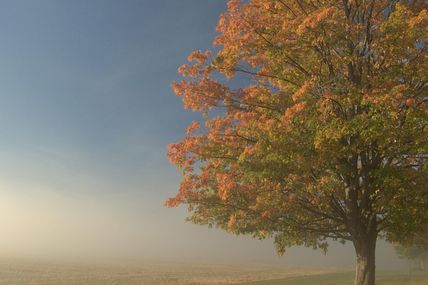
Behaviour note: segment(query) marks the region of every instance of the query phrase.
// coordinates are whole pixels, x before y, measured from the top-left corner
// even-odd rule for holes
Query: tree
[[[424,270],[426,268],[425,264],[428,259],[428,226],[421,231],[417,232],[403,244],[395,244],[394,247],[399,257],[407,259],[416,261],[418,266],[420,270]]]
[[[424,250],[416,246],[412,246],[408,247],[400,245],[394,245],[397,255],[401,258],[403,258],[415,261],[417,264],[419,270],[425,270],[425,263],[428,259],[428,250]]]
[[[353,243],[357,255],[355,285],[372,285],[375,281],[375,248],[378,237],[397,242],[403,242],[427,225],[428,197],[428,118],[427,4],[422,0],[403,2],[388,0],[231,0],[225,13],[221,15],[217,28],[218,34],[214,42],[216,53],[197,51],[190,54],[188,63],[179,68],[184,80],[171,84],[174,92],[183,99],[185,108],[202,113],[202,122],[192,122],[183,140],[168,146],[168,159],[181,169],[183,177],[177,195],[165,203],[171,207],[187,203],[192,222],[221,228],[235,234],[249,234],[261,239],[273,237],[277,252],[282,254],[287,246],[300,245],[326,250],[330,240]]]

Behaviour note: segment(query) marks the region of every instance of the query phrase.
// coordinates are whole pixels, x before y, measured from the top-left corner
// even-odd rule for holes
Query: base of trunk
[[[366,240],[362,241],[355,245],[355,248],[357,256],[356,272],[354,284],[357,285],[375,285],[375,257],[376,239],[372,240]]]
[[[357,258],[356,273],[356,275],[354,284],[357,285],[375,285],[375,268],[374,259],[373,262],[364,258]]]

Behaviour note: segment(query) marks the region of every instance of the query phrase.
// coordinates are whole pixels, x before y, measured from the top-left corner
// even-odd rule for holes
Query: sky
[[[230,262],[271,263],[293,266],[353,266],[353,252],[350,246],[333,245],[328,256],[308,249],[292,248],[281,259],[275,255],[271,240],[257,241],[247,237],[235,237],[216,230],[185,223],[186,209],[168,209],[163,206],[164,201],[176,193],[180,179],[179,171],[166,160],[166,145],[182,138],[185,127],[199,115],[183,110],[181,100],[174,96],[169,86],[172,81],[178,80],[177,67],[184,63],[188,54],[195,49],[211,49],[218,17],[226,7],[226,0],[131,0],[121,1],[99,0],[55,0],[23,1],[6,0],[0,2],[0,183],[0,256],[106,259],[134,259],[197,262]],[[380,242],[378,249],[378,268],[399,266],[404,263],[396,259],[390,246]]]

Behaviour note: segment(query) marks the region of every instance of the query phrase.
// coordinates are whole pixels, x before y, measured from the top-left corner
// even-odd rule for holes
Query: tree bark
[[[376,236],[369,236],[363,239],[357,240],[359,241],[354,241],[354,245],[356,253],[357,258],[356,267],[356,273],[355,278],[354,285],[375,285],[375,257],[376,241],[377,237]]]
[[[423,259],[422,258],[419,262],[419,269],[422,271],[426,270],[425,269],[425,260]]]

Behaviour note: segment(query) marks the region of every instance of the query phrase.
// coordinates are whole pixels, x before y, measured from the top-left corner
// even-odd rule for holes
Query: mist
[[[0,242],[0,256],[12,258],[102,263],[107,262],[177,262],[211,264],[252,264],[279,265],[285,268],[334,268],[351,269],[354,264],[352,246],[332,242],[326,256],[322,252],[300,247],[290,248],[283,257],[276,256],[271,240],[260,241],[244,236],[233,236],[214,229],[193,225],[184,221],[186,213],[183,209],[164,209],[161,203],[146,202],[141,194],[118,194],[98,195],[78,194],[71,196],[66,196],[44,189],[35,189],[24,193],[15,186],[2,184],[0,193],[2,197],[0,204],[2,211],[0,225],[2,238]],[[377,252],[379,269],[390,270],[407,269],[407,262],[398,259],[390,245],[380,241]]]
[[[164,200],[175,195],[180,181],[180,172],[166,160],[166,145],[181,139],[185,128],[197,115],[183,110],[181,100],[173,96],[169,84],[180,79],[176,71],[193,49],[210,49],[218,17],[226,7],[226,1],[201,1],[191,0],[169,1],[42,1],[6,1],[2,1],[0,33],[4,40],[0,48],[0,100],[0,209],[0,258],[89,262],[173,262],[205,264],[263,264],[291,268],[329,268],[352,269],[355,263],[352,245],[332,242],[327,254],[302,247],[290,248],[283,257],[276,256],[271,239],[259,241],[247,236],[234,236],[221,231],[185,222],[186,208],[166,209]],[[391,245],[380,240],[377,251],[377,269],[407,270],[408,262],[398,259]]]

